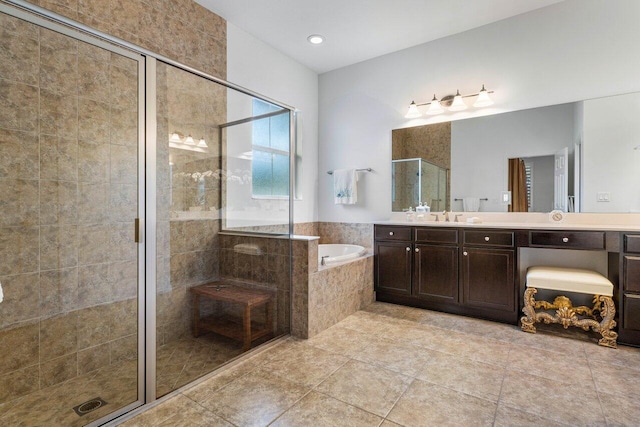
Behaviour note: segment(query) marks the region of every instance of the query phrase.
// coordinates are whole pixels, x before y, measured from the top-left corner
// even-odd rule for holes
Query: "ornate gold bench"
[[[612,330],[616,325],[615,318],[615,305],[612,298],[613,294],[613,284],[605,277],[594,271],[578,269],[536,266],[528,269],[526,277],[526,289],[524,295],[524,306],[523,311],[525,315],[521,319],[521,327],[524,332],[536,333],[535,323],[540,322],[562,324],[565,329],[571,326],[577,326],[586,331],[590,329],[603,335],[598,344],[608,347],[616,348],[617,333]],[[593,302],[593,307],[580,306],[574,307],[570,299],[565,296],[557,296],[552,303],[545,301],[536,301],[534,297],[539,289],[581,293],[594,295]],[[553,315],[548,310],[556,310]]]

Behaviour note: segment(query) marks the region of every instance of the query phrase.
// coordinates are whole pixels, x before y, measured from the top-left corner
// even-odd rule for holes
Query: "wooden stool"
[[[616,325],[615,318],[615,305],[612,298],[613,292],[613,284],[605,277],[594,271],[578,269],[536,266],[528,269],[526,277],[526,289],[524,295],[524,306],[523,311],[525,315],[521,319],[521,327],[524,332],[536,333],[535,323],[542,321],[547,324],[552,323],[562,324],[565,329],[569,326],[577,326],[586,331],[590,329],[603,335],[598,345],[616,348],[617,333],[612,330]],[[545,301],[535,301],[534,297],[538,289],[572,292],[594,295],[592,308],[584,306],[573,307],[571,300],[565,296],[557,296],[552,303]],[[544,311],[556,309],[555,316]],[[538,313],[535,309],[542,309]]]
[[[270,333],[274,333],[269,305],[272,299],[273,294],[267,291],[242,287],[223,281],[196,286],[189,289],[194,296],[193,315],[193,333],[196,338],[200,335],[200,328],[243,342],[243,351],[249,350],[253,341]],[[243,306],[243,316],[241,325],[231,317],[214,315],[203,318],[200,317],[200,297],[216,301],[220,301]],[[251,308],[265,306],[265,324],[261,327],[251,320]]]

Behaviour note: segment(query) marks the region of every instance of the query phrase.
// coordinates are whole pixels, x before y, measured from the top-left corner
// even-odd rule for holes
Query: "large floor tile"
[[[619,365],[612,365],[590,361],[589,363],[595,384],[598,392],[621,395],[628,395],[632,396],[640,403],[640,376],[640,371],[637,370],[624,368]],[[636,389],[635,393],[629,392]]]
[[[540,414],[531,414],[518,409],[512,408],[502,404],[501,403],[498,407],[494,424],[494,427],[511,427],[515,426],[522,427],[559,427],[566,426],[568,425],[543,418]]]
[[[309,388],[290,382],[279,377],[262,372],[256,372],[251,375],[245,376],[231,383],[217,391],[207,400],[202,402],[203,406],[224,419],[236,425],[249,426],[263,426],[268,424],[299,400],[308,392]]]
[[[313,391],[304,398],[275,421],[272,426],[284,427],[287,426],[329,426],[342,427],[346,426],[353,427],[366,427],[379,426],[384,419],[328,396]]]
[[[499,403],[531,413],[540,414],[551,420],[572,425],[605,425],[605,420],[600,407],[600,403],[594,387],[590,384],[582,384],[580,388],[521,372],[508,370],[503,385]]]
[[[414,376],[421,371],[426,362],[427,362],[434,351],[413,346],[405,346],[392,341],[380,341],[371,344],[354,357],[355,359],[382,367],[409,376]]]
[[[387,415],[395,403],[412,381],[410,377],[369,364],[353,360],[347,363],[318,386],[317,390],[343,401],[383,417]]]
[[[315,347],[323,349],[327,351],[346,356],[351,357],[357,354],[374,340],[377,336],[344,327],[340,325],[336,325],[308,340],[309,344]]]
[[[502,384],[505,373],[505,368],[480,362],[465,358],[439,353],[435,353],[417,376],[418,379],[478,397],[497,402],[499,397]]]
[[[421,381],[416,379],[396,404],[387,417],[391,421],[406,426],[492,426],[496,410],[496,403]]]
[[[518,345],[513,345],[509,354],[509,360],[508,369],[542,377],[562,383],[579,385],[592,383],[592,378],[591,371],[587,362],[586,355],[582,353],[573,354],[575,353],[560,354],[549,351]]]
[[[614,395],[606,393],[599,393],[600,399],[606,420],[608,425],[613,426],[636,426],[640,424],[640,403],[634,397],[627,395]]]

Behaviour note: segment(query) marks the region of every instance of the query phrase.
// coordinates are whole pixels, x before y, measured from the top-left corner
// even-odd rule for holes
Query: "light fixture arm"
[[[479,92],[477,93],[469,94],[465,95],[461,95],[462,98],[467,98],[479,96]],[[430,105],[433,101],[432,99],[432,101],[421,103],[415,103],[416,106],[425,106]],[[449,95],[444,97],[439,100],[441,103],[444,100],[449,98],[449,96],[452,100],[454,95]],[[485,91],[489,94],[493,94],[494,92],[493,90],[489,91],[490,90]]]

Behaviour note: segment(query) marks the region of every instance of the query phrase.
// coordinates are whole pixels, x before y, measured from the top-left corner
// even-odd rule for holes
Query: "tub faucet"
[[[450,222],[449,214],[450,213],[445,210],[444,210],[442,214],[443,214],[445,222]]]
[[[326,265],[326,263],[325,259],[329,257],[328,255],[326,256],[322,256],[321,259],[321,265],[324,265],[322,266]]]

